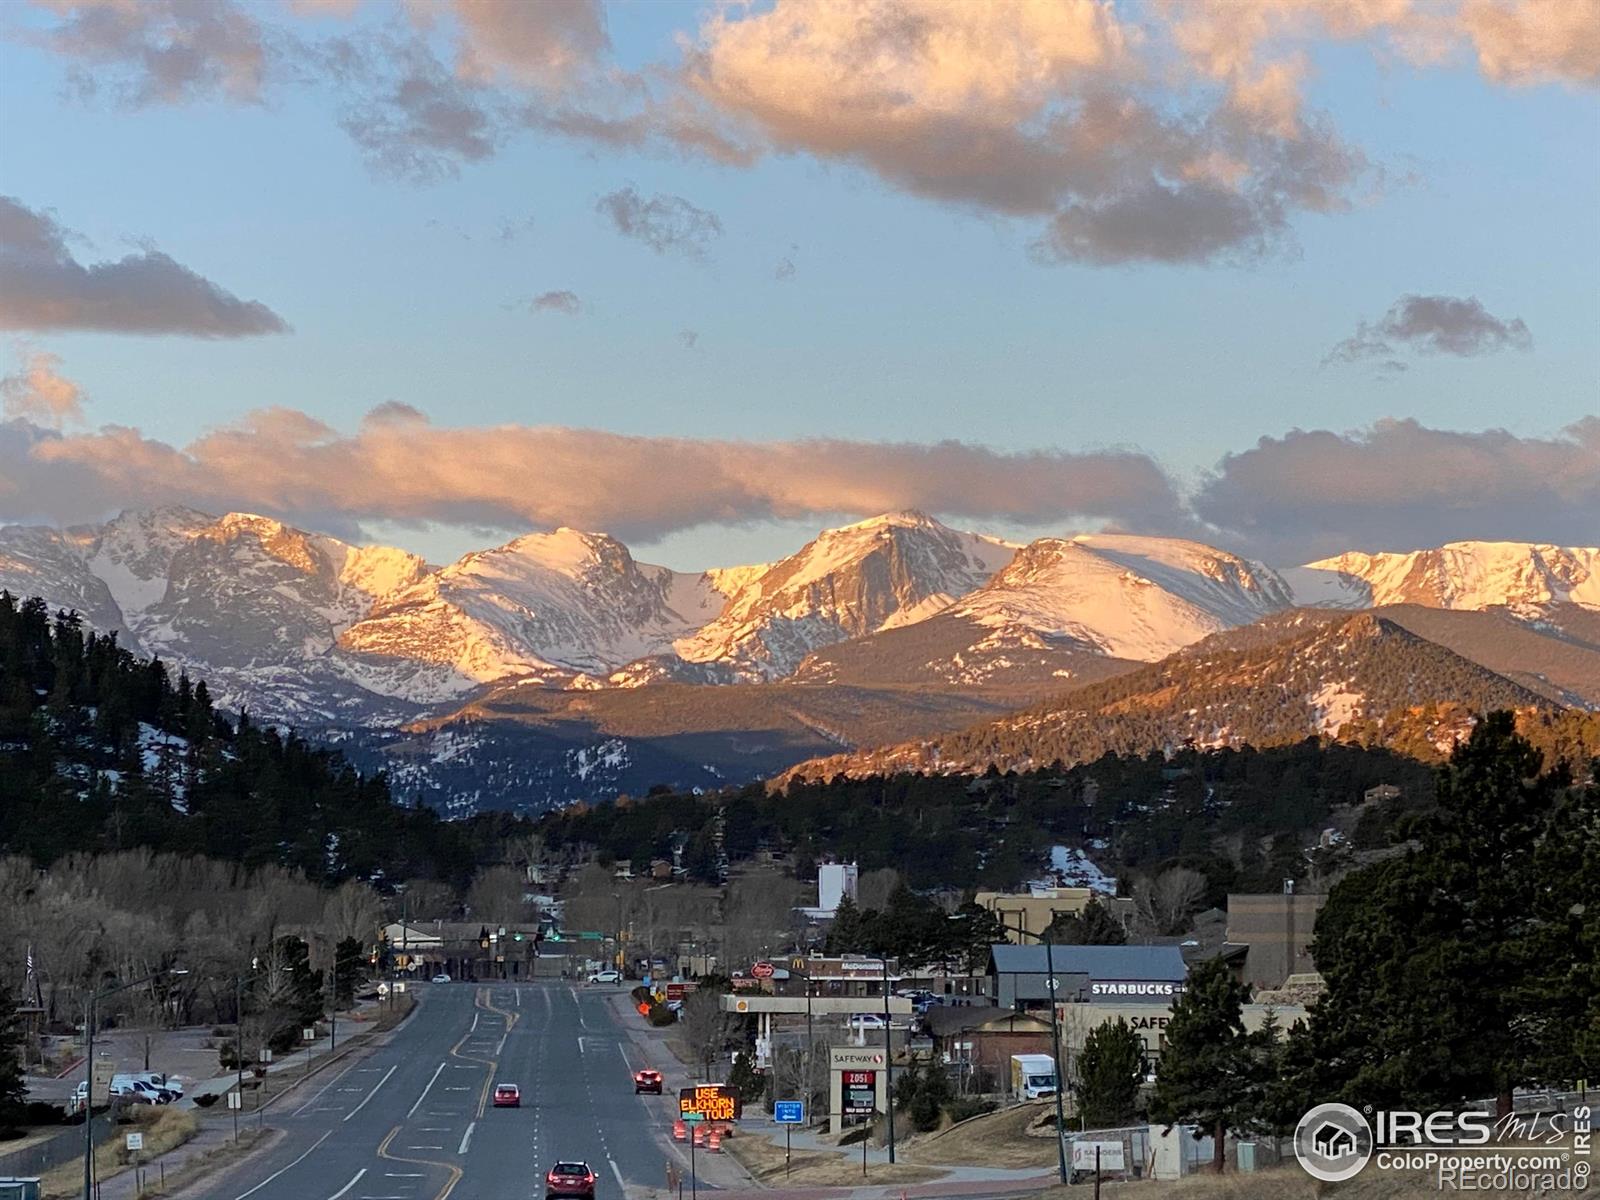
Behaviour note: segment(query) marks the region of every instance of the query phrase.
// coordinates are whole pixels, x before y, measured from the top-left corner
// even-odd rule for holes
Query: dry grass
[[[131,1169],[134,1157],[126,1150],[125,1135],[129,1132],[143,1132],[145,1148],[139,1157],[146,1161],[188,1142],[198,1130],[199,1123],[194,1113],[165,1106],[142,1106],[134,1111],[133,1120],[95,1149],[95,1175],[102,1181]],[[42,1194],[48,1200],[81,1195],[83,1177],[81,1160],[53,1169],[42,1177]]]
[[[935,1133],[908,1138],[901,1153],[906,1160],[918,1163],[944,1165],[973,1165],[1018,1169],[1036,1167],[1048,1171],[1056,1166],[1058,1159],[1054,1138],[1027,1137],[1026,1128],[1040,1116],[1045,1106],[1030,1104],[1003,1110],[956,1124]]]
[[[859,1155],[811,1152],[793,1154],[791,1173],[786,1177],[784,1147],[759,1136],[740,1136],[723,1142],[724,1150],[742,1164],[755,1180],[764,1184],[778,1185],[849,1186],[896,1183],[921,1183],[940,1178],[944,1172],[926,1166],[904,1163],[870,1163],[864,1178]]]

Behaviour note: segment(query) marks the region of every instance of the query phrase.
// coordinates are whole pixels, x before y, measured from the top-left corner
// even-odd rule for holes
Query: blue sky
[[[78,262],[103,262],[153,246],[234,296],[266,304],[293,332],[249,337],[136,336],[95,327],[11,328],[7,371],[45,350],[80,389],[87,428],[116,423],[177,448],[266,406],[292,407],[349,434],[378,403],[413,405],[440,427],[563,426],[651,437],[780,442],[817,437],[869,442],[962,441],[1006,452],[1140,450],[1188,493],[1229,454],[1296,430],[1365,431],[1384,418],[1410,418],[1430,429],[1471,433],[1496,428],[1544,442],[1595,412],[1600,365],[1600,114],[1591,80],[1496,81],[1466,47],[1442,65],[1417,65],[1374,50],[1373,41],[1304,36],[1303,110],[1330,124],[1376,168],[1346,191],[1346,212],[1289,211],[1279,245],[1246,261],[1039,262],[1040,217],[910,193],[861,156],[834,156],[772,138],[752,165],[726,165],[657,144],[631,149],[519,131],[486,161],[452,163],[445,177],[423,184],[374,173],[340,125],[341,94],[319,82],[291,81],[242,104],[203,89],[185,102],[136,105],[72,95],[71,73],[89,67],[104,81],[131,77],[130,60],[77,58],[45,42],[57,18],[14,10],[0,56],[0,191],[72,232]],[[1329,349],[1408,294],[1477,298],[1496,320],[1525,322],[1533,347],[1467,355],[1405,353],[1403,373],[1366,362],[1321,365]],[[780,555],[829,519],[813,501],[804,512],[772,521],[763,510],[633,537],[636,553],[681,567]],[[597,199],[627,186],[643,197],[678,197],[721,222],[701,259],[625,237],[596,210]],[[629,70],[681,60],[673,38],[695,36],[705,12],[695,5],[616,3],[601,10],[613,64]],[[386,516],[381,504],[353,516],[365,529],[442,556],[483,540],[485,527]],[[370,2],[353,16],[302,20],[275,6],[242,11],[309,37],[406,25],[398,10]],[[963,524],[1015,533],[1061,529],[1057,513],[1026,521],[1013,513],[963,518]],[[528,312],[531,297],[563,289],[577,294],[581,313]],[[453,35],[447,13],[419,36],[446,62]],[[0,518],[51,517],[3,498]]]

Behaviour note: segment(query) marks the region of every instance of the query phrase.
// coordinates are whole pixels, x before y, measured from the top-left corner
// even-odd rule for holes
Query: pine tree
[[[1046,936],[1058,944],[1067,945],[1122,945],[1127,943],[1126,931],[1105,905],[1092,897],[1080,914],[1060,914],[1053,921]]]
[[[1357,1103],[1440,1107],[1492,1095],[1507,1112],[1514,1087],[1549,1076],[1573,1079],[1573,1038],[1586,1022],[1599,1020],[1592,984],[1597,921],[1593,867],[1600,858],[1593,801],[1580,792],[1562,809],[1571,784],[1565,769],[1544,772],[1541,753],[1515,732],[1511,713],[1485,716],[1439,775],[1437,817],[1419,829],[1422,849],[1350,875],[1335,887],[1318,919],[1313,955],[1329,990],[1313,1013],[1311,1031],[1320,1072],[1318,1092]]]
[[[1110,1128],[1126,1124],[1136,1115],[1138,1095],[1145,1073],[1145,1050],[1142,1037],[1121,1017],[1098,1026],[1089,1033],[1077,1058],[1078,1081],[1073,1085],[1084,1129]]]
[[[5,1134],[21,1123],[24,1113],[26,1098],[26,1086],[22,1066],[22,1055],[24,1047],[24,1032],[21,1019],[16,1010],[16,999],[10,988],[0,981],[0,1134]]]
[[[335,949],[334,988],[336,1004],[347,1007],[353,1004],[355,993],[361,979],[364,959],[362,944],[358,938],[351,937],[340,940]]]
[[[1242,1026],[1241,1006],[1249,998],[1246,986],[1234,978],[1223,959],[1211,959],[1196,967],[1190,974],[1183,992],[1173,1006],[1151,1106],[1152,1118],[1168,1124],[1194,1124],[1210,1131],[1214,1139],[1214,1167],[1220,1174],[1225,1164],[1225,1136],[1228,1130],[1246,1127],[1253,1118],[1259,1084],[1256,1048]]]

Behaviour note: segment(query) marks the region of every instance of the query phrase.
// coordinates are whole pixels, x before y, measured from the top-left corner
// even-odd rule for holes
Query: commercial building
[[[972,1081],[976,1090],[993,1090],[1004,1086],[1011,1056],[1021,1054],[1052,1054],[1052,1033],[1048,1015],[988,1005],[969,1007],[935,1007],[929,1010],[924,1019],[936,1056],[959,1071],[963,1079]]]
[[[987,973],[990,984],[989,993],[1000,1007],[1048,1008],[1052,977],[1057,1003],[1169,1003],[1182,989],[1188,970],[1179,946],[1142,946],[1026,945],[994,944],[991,948]]]
[[[1311,973],[1315,969],[1309,951],[1317,915],[1327,899],[1326,895],[1302,893],[1287,890],[1281,893],[1249,894],[1229,894],[1228,901],[1227,943],[1246,947],[1242,971],[1243,980],[1254,988],[1278,988],[1291,974]]]
[[[974,903],[996,915],[1006,927],[1005,937],[1011,942],[1021,944],[1042,940],[1044,933],[1057,917],[1078,915],[1096,898],[1126,925],[1132,914],[1132,902],[1124,898],[1100,895],[1088,887],[1043,887],[1020,893],[980,891],[974,896]]]

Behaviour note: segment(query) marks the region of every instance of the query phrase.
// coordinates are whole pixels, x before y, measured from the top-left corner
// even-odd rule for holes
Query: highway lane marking
[[[398,1063],[391,1067],[366,1096],[352,1111],[342,1119],[346,1122],[358,1114],[361,1110],[384,1085],[397,1069]]]
[[[479,1013],[475,1012],[469,1032],[475,1033],[477,1029],[480,1017]]]
[[[407,1114],[407,1120],[414,1115],[445,1068],[446,1064],[442,1060],[435,1072]]]
[[[259,1191],[297,1165],[317,1149],[331,1136],[333,1131],[329,1130],[309,1148],[297,1158],[247,1191],[239,1195],[235,1200],[243,1200]]]
[[[332,1196],[328,1200],[339,1200],[352,1190],[359,1181],[364,1177],[367,1172],[367,1168],[362,1168],[357,1173],[345,1186]]]
[[[328,1090],[332,1088],[348,1074],[357,1069],[354,1064],[339,1073],[303,1105],[291,1115],[297,1117],[305,1113],[324,1096]],[[339,1089],[342,1090],[360,1090],[358,1089]]]
[[[457,1154],[464,1156],[467,1152],[470,1141],[476,1125],[476,1121],[469,1123],[458,1148]]]
[[[378,1148],[377,1155],[387,1161],[439,1167],[447,1171],[449,1176],[445,1185],[431,1200],[446,1200],[459,1182],[463,1175],[463,1171],[453,1164],[433,1160],[409,1158],[389,1153],[389,1148],[394,1139],[401,1131],[401,1126],[396,1125],[388,1134]]]
[[[607,1160],[621,1189],[626,1189],[625,1181],[619,1167],[613,1159],[608,1158]]]

